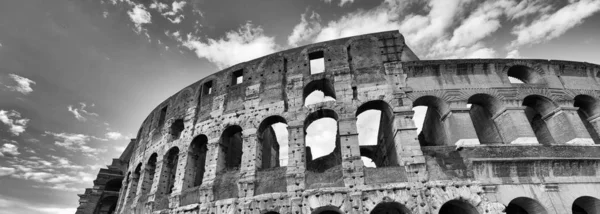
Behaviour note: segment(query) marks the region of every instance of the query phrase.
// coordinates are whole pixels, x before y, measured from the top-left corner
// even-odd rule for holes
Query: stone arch
[[[542,144],[555,144],[554,139],[548,125],[544,119],[550,116],[556,112],[558,105],[550,99],[544,96],[538,95],[529,95],[523,99],[522,105],[526,107],[525,112],[527,118],[538,140]]]
[[[273,124],[280,123],[287,124],[287,121],[282,117],[277,115],[273,115],[266,118],[262,121],[258,127],[257,132],[257,138],[260,146],[256,149],[260,150],[259,154],[261,154],[262,163],[260,164],[260,168],[263,169],[278,167],[280,166],[280,142],[278,142],[277,137],[275,131],[272,127]]]
[[[141,164],[140,162],[134,170],[130,181],[132,182],[128,188],[127,198],[134,198],[137,193],[138,187],[141,177],[142,162]]]
[[[337,207],[330,205],[325,206],[319,207],[312,211],[311,214],[342,214],[342,211]]]
[[[579,108],[577,112],[580,118],[587,130],[590,135],[596,144],[600,144],[600,134],[597,132],[600,128],[600,121],[597,121],[597,119],[600,115],[600,101],[595,97],[588,95],[580,94],[574,97],[574,106]]]
[[[324,97],[328,96],[334,99],[338,99],[336,97],[334,86],[334,85],[331,80],[330,80],[326,78],[322,78],[324,79],[314,80],[305,85],[303,89],[303,100],[304,106],[308,105],[309,104],[314,104],[312,103],[307,103],[306,100],[312,93],[316,91],[320,91],[323,92]]]
[[[426,106],[427,110],[421,132],[418,137],[421,146],[431,146],[448,145],[449,141],[447,133],[447,128],[445,122],[446,117],[450,114],[450,110],[449,106],[446,101],[436,96],[429,95],[425,95],[414,100],[412,107],[422,106]]]
[[[225,128],[221,135],[219,145],[219,153],[218,168],[217,166],[218,171],[225,169],[239,169],[241,165],[243,150],[243,135],[242,133],[243,129],[238,125],[230,125]]]
[[[380,116],[377,138],[374,148],[367,148],[374,146],[367,145],[361,142],[358,143],[361,148],[361,155],[372,159],[377,167],[390,166],[398,166],[399,164],[394,137],[394,113],[392,107],[387,102],[380,100],[374,100],[366,102],[357,108],[355,116],[357,117],[362,113],[368,110],[377,110],[381,112]],[[369,152],[364,150],[373,150]]]
[[[181,133],[185,130],[185,124],[183,119],[179,118],[180,119],[176,119],[171,123],[170,128],[170,132],[171,138],[172,140],[176,140],[180,138],[181,137]]]
[[[105,185],[104,190],[106,191],[110,191],[119,192],[122,186],[123,179],[121,178],[114,178],[116,179],[112,179],[106,182]]]
[[[206,161],[208,149],[208,139],[206,135],[200,134],[193,139],[188,148],[187,163],[185,171],[184,187],[190,188],[200,186],[203,181],[205,170]]]
[[[600,213],[600,200],[597,198],[589,196],[583,196],[578,198],[573,202],[572,209],[572,213],[575,214],[595,214]]]
[[[94,214],[111,214],[115,213],[116,207],[118,201],[118,197],[116,196],[109,196],[101,199],[96,208],[96,212],[95,210]]]
[[[377,204],[370,213],[371,214],[411,214],[411,211],[405,206],[397,202],[382,202],[378,204]]]
[[[158,185],[162,185],[161,191],[168,195],[172,193],[174,189],[175,185],[176,173],[179,160],[180,150],[176,145],[168,150],[163,159],[162,171],[161,176],[161,180],[165,180]]]
[[[481,144],[499,144],[504,142],[501,135],[500,130],[493,118],[500,113],[504,108],[502,101],[491,95],[482,93],[478,93],[473,95],[468,98],[467,103],[471,104],[469,112],[474,127],[478,138]]]
[[[526,197],[519,197],[510,201],[506,208],[506,214],[546,214],[548,213],[542,204],[540,203],[536,200]]]
[[[509,76],[520,80],[524,83],[529,84],[541,84],[546,83],[543,77],[545,73],[543,69],[537,64],[530,62],[531,61],[514,60],[504,65],[504,67],[502,71],[508,78]]]
[[[442,205],[439,211],[439,214],[454,214],[458,213],[463,214],[480,214],[474,206],[467,202],[462,200],[455,199],[453,200],[448,201]]]
[[[333,167],[341,164],[341,151],[339,147],[339,127],[336,131],[336,135],[334,144],[335,146],[333,150],[330,154],[318,158],[313,160],[311,153],[310,142],[306,142],[306,155],[307,170],[311,171],[322,172]],[[304,122],[304,136],[306,137],[307,133],[307,129],[314,121],[325,118],[329,118],[334,119],[337,123],[338,117],[337,113],[333,110],[329,109],[319,109],[309,114],[306,118]]]
[[[144,169],[144,179],[141,187],[142,193],[142,197],[143,197],[147,196],[150,192],[154,181],[156,170],[157,161],[158,155],[157,153],[152,153],[154,154],[151,154],[148,160]]]

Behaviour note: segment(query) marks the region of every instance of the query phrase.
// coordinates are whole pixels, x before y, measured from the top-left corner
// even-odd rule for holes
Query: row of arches
[[[596,143],[600,143],[597,129],[600,127],[592,122],[600,113],[599,103],[597,98],[587,95],[579,95],[574,97],[573,106],[578,108],[576,117],[571,117],[567,114],[562,116],[569,118],[561,118],[556,115],[563,110],[558,104],[549,98],[541,95],[529,95],[522,100],[521,105],[528,123],[539,143],[546,144],[566,143],[570,134],[577,134],[578,129],[583,128]],[[513,134],[521,130],[511,130],[510,126],[514,126],[519,122],[507,123],[508,119],[517,120],[513,118],[502,118],[502,114],[510,107],[505,105],[503,101],[496,97],[489,94],[480,93],[471,96],[467,101],[468,113],[480,144],[488,144],[511,143],[517,136]],[[448,119],[452,113],[460,115],[460,111],[452,111],[449,103],[436,96],[428,95],[416,99],[413,103],[413,107],[421,106],[426,107],[422,124],[416,124],[422,127],[419,137],[419,141],[422,146],[453,145],[456,140],[449,136],[452,121]],[[568,126],[569,130],[558,130]],[[575,133],[567,133],[563,135],[564,132],[577,132]]]

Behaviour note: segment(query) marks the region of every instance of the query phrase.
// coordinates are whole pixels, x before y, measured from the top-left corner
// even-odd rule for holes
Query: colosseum
[[[100,170],[93,186],[81,194],[76,214],[141,213],[204,214],[346,214],[500,214],[600,214],[600,66],[584,62],[532,59],[478,59],[420,60],[407,45],[399,31],[388,31],[318,43],[283,51],[232,66],[187,86],[154,108],[141,125],[136,138],[130,141],[125,151],[106,168]],[[317,158],[311,151],[312,142],[306,140],[307,126],[323,117],[337,121],[337,135],[328,144],[333,150]],[[358,115],[370,109],[381,112],[375,143],[360,142],[356,124]],[[427,106],[422,129],[412,122],[416,106]],[[288,142],[279,142],[272,124],[287,124]],[[306,99],[315,90],[333,99],[307,104]],[[371,159],[376,166],[366,167],[363,157]],[[287,165],[279,163],[285,156]]]

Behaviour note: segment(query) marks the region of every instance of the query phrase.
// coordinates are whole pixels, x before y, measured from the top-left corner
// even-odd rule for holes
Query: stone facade
[[[102,170],[93,188],[82,194],[77,214],[116,213],[154,213],[203,214],[241,213],[264,214],[390,213],[435,214],[462,213],[473,214],[526,213],[533,214],[600,213],[600,104],[600,66],[588,63],[550,60],[507,59],[420,60],[405,43],[403,36],[396,30],[335,40],[287,50],[235,65],[207,77],[185,88],[156,107],[142,124],[137,137],[119,159],[108,168],[118,172],[105,177]],[[314,159],[305,139],[307,125],[321,118],[331,118],[337,121],[338,131],[331,154]],[[379,110],[381,114],[377,145],[365,145],[359,141],[356,125],[357,115],[367,110]],[[270,126],[276,123],[286,123],[288,134],[288,166],[278,165],[279,145]],[[106,178],[118,179],[123,182],[112,212],[103,201],[111,191],[105,191]],[[418,133],[412,118],[416,106],[428,106],[422,131]],[[305,105],[305,98],[316,89],[336,100]],[[314,59],[321,59],[326,70],[312,74],[310,62]],[[365,167],[360,157],[372,158],[377,167]],[[522,83],[512,83],[509,78],[519,79]]]

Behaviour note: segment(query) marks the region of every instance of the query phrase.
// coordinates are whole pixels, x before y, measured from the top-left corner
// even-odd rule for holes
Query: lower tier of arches
[[[315,214],[344,214],[348,213],[365,214],[494,214],[594,214],[600,213],[600,183],[530,184],[510,184],[497,185],[487,184],[483,185],[473,181],[433,181],[429,182],[399,183],[364,186],[363,191],[352,191],[343,187],[306,190],[295,194],[277,193],[265,194],[252,197],[227,199],[210,202],[200,202],[183,206],[178,206],[180,198],[175,196],[162,201],[158,200],[142,202],[121,211],[121,213],[161,213],[184,214],[236,214],[240,213],[259,214],[286,214],[290,213]],[[161,209],[156,209],[159,203],[165,206]]]

